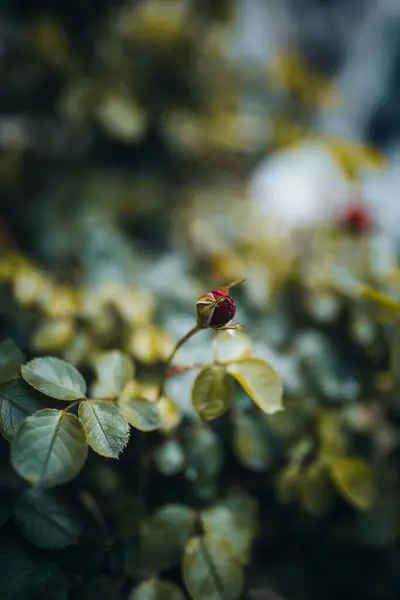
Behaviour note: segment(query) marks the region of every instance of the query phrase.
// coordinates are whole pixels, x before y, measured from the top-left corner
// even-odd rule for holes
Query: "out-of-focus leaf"
[[[250,337],[241,331],[235,330],[230,330],[218,333],[217,333],[212,341],[215,360],[219,362],[230,362],[240,360],[251,355],[252,347],[252,343]]]
[[[345,499],[356,508],[362,510],[368,510],[372,508],[375,503],[377,495],[377,485],[374,471],[370,464],[359,458],[347,457],[333,460],[330,465],[330,470],[333,481],[338,490]]]
[[[28,417],[22,424],[17,433],[13,438],[11,446],[11,459],[14,467],[20,476],[32,483],[44,487],[60,485],[69,481],[77,475],[85,462],[88,448],[83,427],[78,418],[70,413],[53,409],[43,409]]]
[[[125,390],[119,395],[118,401],[118,405],[129,424],[142,431],[154,431],[160,428],[162,423],[159,403],[155,401],[151,401],[140,396],[140,391],[137,392],[135,387],[127,386]]]
[[[305,511],[315,516],[321,516],[328,512],[332,505],[333,497],[333,492],[329,475],[324,467],[317,464],[310,467],[299,475],[299,482],[300,502]]]
[[[38,303],[42,295],[45,288],[45,282],[43,277],[39,271],[31,266],[27,266],[18,270],[13,280],[13,291],[16,302],[20,305],[26,307],[32,306]]]
[[[383,293],[376,290],[368,286],[362,286],[359,290],[359,296],[372,304],[378,309],[377,317],[382,321],[392,323],[399,321],[400,317],[400,302]]]
[[[239,413],[235,415],[233,423],[233,446],[236,454],[240,462],[246,467],[255,471],[262,471],[266,469],[272,459],[270,443],[268,437],[268,433],[264,423],[256,416],[244,413]]]
[[[95,367],[97,378],[101,385],[108,395],[112,395],[120,393],[124,389],[128,382],[132,380],[134,375],[134,370],[131,358],[118,350],[114,350],[102,354],[98,357],[95,363]]]
[[[171,439],[166,441],[157,448],[154,456],[154,460],[160,473],[167,476],[174,475],[182,471],[185,460],[185,456],[181,445],[176,441]]]
[[[61,400],[67,401],[76,400],[84,397],[86,393],[86,383],[84,379],[77,369],[65,361],[54,357],[35,358],[21,367],[21,374],[25,381],[35,389],[48,396]]]
[[[182,564],[184,582],[193,600],[237,600],[241,597],[243,590],[243,572],[240,564],[231,553],[229,546],[220,539],[211,535],[207,535],[192,538],[187,544]]]
[[[20,594],[25,594],[30,585],[31,579],[35,572],[35,565],[27,555],[12,541],[5,538],[0,541],[0,567],[1,589],[1,598],[5,600],[12,600]]]
[[[291,504],[297,501],[299,497],[300,490],[301,475],[297,466],[288,465],[278,473],[275,479],[275,489],[278,499],[284,504]]]
[[[208,479],[218,474],[222,466],[223,458],[221,442],[216,433],[209,429],[201,429],[192,434],[187,441],[185,449],[186,461],[186,468],[185,473],[187,478],[192,481],[204,479]]]
[[[278,374],[269,363],[259,358],[247,358],[236,362],[229,364],[227,368],[229,372],[239,383],[260,409],[267,414],[272,414],[283,409],[282,400],[283,390],[282,383]]]
[[[176,402],[170,398],[166,396],[162,396],[159,400],[159,409],[161,421],[161,427],[160,427],[163,432],[168,433],[176,429],[180,423],[182,418],[182,413]]]
[[[14,435],[24,420],[29,416],[42,408],[38,398],[39,394],[37,393],[20,378],[17,378],[0,384],[0,430],[2,434],[7,440],[11,440]]]
[[[347,450],[347,439],[344,433],[342,425],[342,412],[335,410],[323,410],[318,414],[317,427],[320,439],[320,457],[327,463],[345,454]]]
[[[68,582],[66,576],[56,563],[46,559],[41,559],[35,566],[35,571],[29,587],[32,588],[33,596],[34,599],[47,600],[68,600]]]
[[[25,358],[21,350],[15,345],[14,341],[10,339],[5,339],[0,345],[0,383],[4,382],[19,376],[21,366],[24,362]]]
[[[236,501],[232,501],[222,502],[202,511],[201,518],[205,534],[216,536],[226,542],[237,561],[244,564],[247,563],[250,557],[251,547],[257,531],[257,505],[251,498],[244,496]]]
[[[72,320],[60,320],[53,320],[43,323],[35,333],[32,339],[32,347],[38,352],[43,353],[58,352],[70,343],[73,337],[74,333],[73,323]]]
[[[75,592],[73,596],[74,600],[118,600],[120,596],[120,591],[123,585],[123,580],[102,575],[98,575],[84,582]]]
[[[375,506],[370,510],[359,513],[356,518],[355,525],[355,531],[357,539],[362,545],[380,548],[385,547],[392,543],[398,535],[398,513],[396,505],[397,503],[390,499],[383,498],[378,500]]]
[[[15,518],[20,530],[25,537],[37,546],[49,550],[58,550],[64,548],[77,542],[81,533],[81,524],[78,518],[69,507],[65,506],[60,499],[47,492],[36,490],[28,490],[21,495],[15,509]]]
[[[97,111],[97,117],[104,127],[113,137],[126,143],[136,140],[142,136],[146,127],[146,117],[142,109],[137,105],[127,96],[110,91],[104,96],[98,106]]]
[[[194,532],[196,515],[195,511],[183,505],[177,504],[170,504],[162,507],[149,518],[142,522],[138,539],[138,548],[134,567],[139,570],[139,573],[150,575],[179,564],[185,545]]]
[[[170,582],[156,579],[152,579],[152,580],[144,582],[134,589],[130,594],[127,600],[185,600],[181,591],[175,584]]]
[[[147,325],[136,328],[131,337],[128,344],[128,351],[138,360],[144,363],[150,363],[161,360],[166,360],[172,351],[175,345],[175,340],[167,330],[153,325]]]
[[[103,456],[110,458],[118,458],[120,454],[128,444],[130,432],[129,425],[121,411],[117,407],[102,401],[87,400],[80,403],[79,408],[79,417],[84,427],[88,444],[94,451]]]
[[[203,420],[213,420],[223,415],[230,408],[232,401],[232,394],[231,383],[224,368],[214,365],[210,365],[202,369],[198,374],[194,382],[192,390],[192,403],[193,407]]]
[[[394,336],[392,341],[391,350],[391,372],[395,387],[397,391],[400,391],[400,326],[397,326],[394,331]]]

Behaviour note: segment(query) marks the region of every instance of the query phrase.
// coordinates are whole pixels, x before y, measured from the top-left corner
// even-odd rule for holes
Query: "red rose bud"
[[[230,288],[243,282],[245,280],[237,280],[228,285],[208,293],[200,297],[196,303],[197,313],[197,326],[200,328],[206,328],[210,327],[214,329],[233,329],[242,327],[239,323],[228,324],[236,314],[236,304],[233,299],[228,293]]]
[[[370,213],[364,205],[360,203],[354,203],[345,209],[339,216],[339,224],[350,233],[357,235],[370,233],[374,230],[375,224]]]

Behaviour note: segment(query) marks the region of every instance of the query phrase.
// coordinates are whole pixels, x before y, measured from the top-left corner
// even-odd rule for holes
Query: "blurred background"
[[[245,596],[252,599],[397,600],[400,581],[398,442],[400,405],[389,363],[395,328],[393,319],[367,302],[361,290],[373,287],[400,300],[398,257],[400,237],[400,4],[392,0],[0,0],[0,148],[1,338],[11,336],[28,355],[56,354],[84,368],[93,349],[121,347],[131,354],[147,378],[194,322],[195,300],[202,294],[232,280],[246,278],[246,284],[236,292],[239,319],[258,354],[275,365],[285,384],[286,411],[268,422],[250,411],[246,424],[216,424],[218,436],[228,451],[216,483],[194,493],[203,502],[219,494],[228,481],[255,494],[261,503],[262,526]],[[333,453],[342,442],[380,474],[373,491],[361,475],[353,486],[325,495],[328,484],[308,479],[307,492],[292,495],[293,465],[301,464],[304,477],[323,447]],[[170,380],[168,389],[189,422],[193,418],[189,394],[195,375],[192,371]],[[178,356],[183,365],[212,359],[209,335],[193,339]],[[181,488],[164,474],[158,488],[172,501],[183,502]],[[122,341],[116,317],[106,308],[116,300],[129,329]]]

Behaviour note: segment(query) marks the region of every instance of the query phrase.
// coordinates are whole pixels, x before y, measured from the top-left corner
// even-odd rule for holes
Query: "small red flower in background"
[[[365,205],[360,202],[353,202],[339,215],[338,220],[339,225],[350,233],[355,234],[370,234],[375,228],[375,223],[370,212]]]
[[[229,293],[229,289],[244,282],[246,280],[237,280],[226,286],[217,289],[205,294],[199,298],[196,304],[197,312],[197,324],[198,328],[206,328],[210,327],[214,329],[235,329],[243,326],[237,323],[228,324],[236,313],[236,304]]]

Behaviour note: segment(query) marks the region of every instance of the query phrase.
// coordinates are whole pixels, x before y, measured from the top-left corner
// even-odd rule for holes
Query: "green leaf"
[[[150,575],[179,564],[184,549],[194,530],[196,515],[194,510],[179,504],[169,504],[162,507],[149,518],[142,522],[139,534],[139,541],[136,559],[136,566],[143,575]]]
[[[162,423],[160,409],[158,403],[143,398],[137,397],[128,390],[119,395],[118,401],[118,405],[129,424],[139,430],[148,432],[156,430],[160,428]]]
[[[396,391],[400,391],[400,327],[396,326],[394,333],[394,337],[392,341],[391,348],[391,361],[390,359],[391,372]]]
[[[25,593],[35,572],[35,565],[31,559],[11,540],[6,538],[1,540],[0,545],[0,568],[1,596],[2,600],[13,600],[19,594],[26,594],[22,597],[30,597]]]
[[[240,564],[231,553],[228,546],[220,539],[211,535],[206,535],[192,538],[186,546],[182,564],[183,578],[192,600],[240,600],[243,590],[243,572]]]
[[[126,354],[118,350],[114,350],[102,354],[96,361],[95,366],[97,378],[103,389],[107,390],[108,394],[113,395],[122,392],[128,382],[133,379],[134,372],[132,359]]]
[[[81,533],[81,524],[76,515],[59,499],[47,492],[36,490],[28,490],[22,494],[15,508],[15,518],[21,532],[26,538],[37,546],[49,550],[58,550],[73,544],[77,543]]]
[[[84,379],[77,369],[65,361],[54,357],[45,357],[32,360],[21,367],[21,374],[25,381],[35,389],[50,397],[60,400],[68,401],[77,400],[85,397],[86,391],[86,383]]]
[[[66,576],[56,563],[45,558],[41,558],[36,562],[34,574],[30,582],[29,588],[33,590],[33,594],[32,598],[36,600],[68,600],[68,581]]]
[[[256,502],[249,497],[243,496],[222,502],[202,511],[201,519],[205,533],[209,535],[213,535],[224,541],[229,547],[231,552],[239,562],[244,564],[249,561],[252,544],[258,528],[258,512]]]
[[[299,468],[297,466],[293,466],[289,464],[276,475],[275,482],[275,489],[277,497],[282,504],[291,504],[298,500],[300,492],[301,476],[299,472]]]
[[[241,464],[246,467],[254,471],[262,471],[266,469],[270,463],[272,458],[271,448],[268,436],[268,432],[263,422],[256,416],[244,413],[238,413],[235,417],[233,423],[233,446],[236,454]]]
[[[80,471],[86,459],[88,448],[83,427],[78,418],[69,413],[53,409],[45,409],[37,412],[25,420],[12,440],[11,449],[11,458],[13,466],[20,476],[34,484],[46,487],[50,487],[63,484],[74,478]]]
[[[17,378],[0,384],[0,430],[2,434],[7,440],[11,440],[14,435],[24,420],[29,416],[43,407],[38,399],[38,394],[20,378]]]
[[[154,461],[160,473],[167,476],[174,475],[182,471],[185,461],[185,456],[181,445],[176,440],[170,439],[172,440],[167,440],[156,449],[154,456]]]
[[[333,499],[333,494],[332,485],[329,479],[329,475],[323,466],[316,464],[310,467],[299,475],[299,486],[300,502],[305,511],[310,514],[317,517],[322,516],[328,512],[332,505]]]
[[[118,408],[106,402],[89,400],[81,402],[79,406],[79,417],[85,430],[87,440],[89,445],[94,451],[103,456],[110,458],[118,458],[120,454],[126,446],[129,440],[130,430],[129,425],[124,416]]]
[[[228,410],[232,403],[232,391],[230,381],[224,368],[214,365],[210,365],[202,369],[198,374],[193,384],[192,393],[192,406],[202,419],[207,420],[213,420],[223,415]]]
[[[0,382],[4,382],[12,379],[20,375],[20,369],[25,359],[24,355],[11,339],[5,339],[0,345]]]
[[[362,510],[368,510],[372,508],[375,503],[377,496],[377,485],[374,471],[370,464],[360,458],[343,458],[333,459],[329,465],[332,478],[334,483],[338,490],[346,500],[356,508]]]
[[[184,597],[180,589],[174,584],[170,582],[156,579],[152,579],[152,580],[144,582],[133,590],[128,597],[128,600],[184,600]]]
[[[250,356],[252,349],[252,343],[250,337],[241,331],[235,330],[231,330],[218,333],[215,336],[212,343],[215,360],[219,362],[230,362],[239,360]]]
[[[282,383],[278,374],[269,363],[259,358],[247,358],[242,360],[229,364],[227,368],[229,372],[238,382],[259,408],[267,414],[272,414],[283,409],[282,400],[283,390]]]

